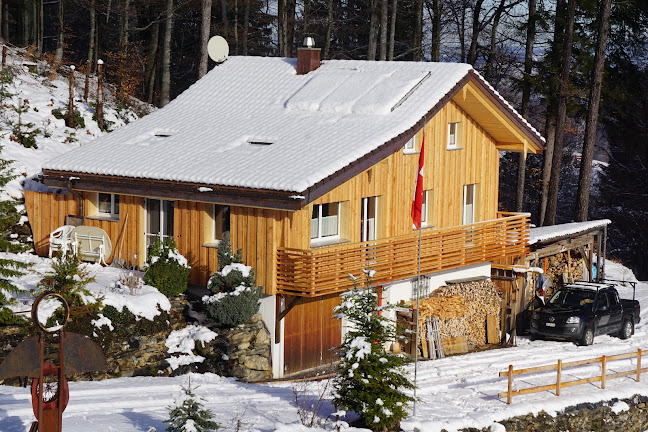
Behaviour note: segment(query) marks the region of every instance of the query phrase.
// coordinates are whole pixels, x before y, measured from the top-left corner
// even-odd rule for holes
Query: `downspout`
[[[79,215],[75,215],[75,217],[79,217],[79,218],[83,219],[83,213],[84,215],[83,208],[83,198],[81,194],[77,192],[72,189],[72,182],[73,178],[72,177],[68,179],[67,186],[66,188],[68,192],[74,195],[78,198],[79,206],[78,204],[79,211]]]

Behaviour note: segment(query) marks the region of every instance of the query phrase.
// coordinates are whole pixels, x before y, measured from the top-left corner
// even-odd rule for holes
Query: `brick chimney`
[[[321,64],[320,57],[321,48],[314,48],[314,41],[312,37],[306,37],[303,43],[303,47],[299,47],[297,51],[297,74],[300,75],[306,74],[318,68]]]

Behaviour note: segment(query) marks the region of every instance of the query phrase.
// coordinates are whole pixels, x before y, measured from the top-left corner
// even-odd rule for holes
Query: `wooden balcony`
[[[414,230],[411,234],[368,242],[335,245],[310,249],[279,248],[277,252],[277,293],[285,295],[304,297],[313,297],[345,291],[352,287],[348,274],[362,276],[362,270],[369,269],[377,271],[372,282],[380,284],[411,278],[417,276],[418,256],[418,232]],[[421,275],[523,255],[528,251],[529,213],[499,213],[497,219],[472,224],[441,229],[423,229],[421,247]]]

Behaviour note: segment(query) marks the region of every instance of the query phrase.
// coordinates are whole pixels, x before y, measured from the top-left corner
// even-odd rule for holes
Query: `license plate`
[[[554,323],[549,322],[545,324],[547,325],[545,326],[550,327],[554,327],[557,325]]]

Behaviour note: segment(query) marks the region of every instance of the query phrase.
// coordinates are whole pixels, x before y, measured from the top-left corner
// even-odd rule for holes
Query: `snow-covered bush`
[[[169,413],[169,419],[163,421],[170,424],[165,431],[169,432],[206,432],[215,431],[221,427],[213,420],[213,414],[210,409],[205,409],[201,401],[202,398],[197,398],[192,389],[190,384],[185,388],[183,387],[181,395],[175,401],[175,407],[168,407]]]
[[[403,367],[407,361],[404,357],[385,351],[384,342],[394,341],[399,335],[400,331],[395,322],[380,314],[391,306],[379,307],[378,302],[378,294],[375,288],[371,286],[371,277],[374,271],[366,271],[365,287],[360,288],[357,279],[352,277],[355,288],[342,294],[342,304],[334,309],[337,318],[346,318],[350,323],[351,329],[346,335],[338,352],[339,362],[334,383],[334,402],[342,412],[354,411],[360,416],[363,423],[372,430],[398,430],[400,421],[407,417],[407,404],[414,399],[404,393],[403,389],[413,389],[414,385],[407,376]]]
[[[146,263],[147,269],[144,278],[144,282],[149,285],[156,287],[160,292],[170,298],[186,292],[189,274],[191,269],[186,259],[178,251],[175,242],[169,238],[163,242],[157,237],[155,242],[149,246],[147,253],[147,258]]]
[[[218,271],[209,279],[208,288],[213,294],[202,298],[207,318],[211,320],[229,326],[235,326],[247,322],[259,309],[259,304],[262,288],[257,288],[253,270],[250,266],[244,265],[240,249],[233,255],[228,233],[225,234],[219,245],[217,253],[218,259]]]

